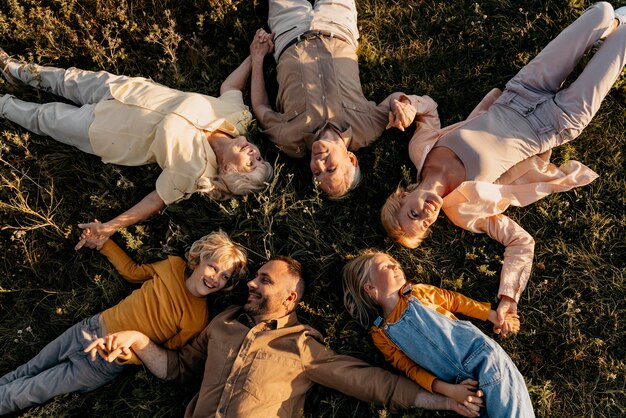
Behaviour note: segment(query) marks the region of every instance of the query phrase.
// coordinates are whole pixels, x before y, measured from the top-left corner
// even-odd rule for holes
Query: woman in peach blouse
[[[626,54],[626,6],[614,11],[610,4],[602,2],[594,5],[550,43],[507,84],[504,93],[494,88],[482,101],[466,120],[441,129],[434,101],[428,97],[411,97],[418,112],[417,129],[409,145],[409,155],[417,170],[417,182],[405,188],[400,187],[389,197],[382,210],[381,220],[389,235],[404,246],[414,248],[419,245],[442,209],[454,224],[472,232],[487,234],[506,246],[498,296],[500,300],[497,312],[502,325],[506,314],[517,312],[517,304],[530,274],[534,249],[534,239],[516,223],[502,214],[509,205],[526,206],[550,194],[589,184],[598,176],[591,169],[574,160],[558,168],[549,162],[551,148],[575,139],[593,118],[603,99],[622,72]],[[598,41],[602,43],[578,78],[567,88],[561,89],[562,83],[584,54]]]

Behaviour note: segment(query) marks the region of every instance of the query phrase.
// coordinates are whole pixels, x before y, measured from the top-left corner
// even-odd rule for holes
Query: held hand
[[[502,326],[494,325],[494,333],[499,334],[503,337],[507,337],[508,333],[517,333],[520,328],[519,314],[515,314],[507,313]]]
[[[106,360],[107,356],[108,356],[108,352],[105,347],[106,347],[105,342],[106,342],[105,338],[98,338],[91,343],[88,347],[83,350],[85,353],[89,353],[91,361],[95,361],[98,354],[102,359]]]
[[[463,403],[478,396],[476,394],[478,390],[478,381],[470,379],[468,379],[458,384],[451,384],[450,388],[446,394],[449,397],[453,399],[458,403]]]
[[[515,332],[519,331],[519,318],[517,315],[517,302],[508,296],[502,296],[497,309],[497,316],[498,324],[494,325],[494,332],[501,333],[504,337],[510,332]]]
[[[78,224],[79,228],[83,229],[79,242],[75,245],[75,250],[79,250],[84,246],[88,248],[100,250],[104,244],[115,232],[115,228],[105,223],[103,224],[95,218],[94,222],[83,224]]]
[[[389,113],[389,121],[386,129],[395,127],[401,131],[404,131],[406,127],[410,126],[416,115],[417,111],[407,98],[401,98],[401,100],[393,99],[390,104],[391,111]]]
[[[456,405],[456,409],[452,409],[456,412],[464,416],[475,417],[480,415],[480,408],[483,408],[484,402],[482,398],[484,394],[482,390],[478,389],[473,393],[467,396],[462,402],[458,402],[454,401]],[[457,385],[468,387],[473,387],[477,388],[478,382],[474,380],[470,379],[466,379]]]
[[[273,39],[274,33],[268,33],[262,29],[258,29],[256,33],[250,46],[250,54],[253,60],[262,60],[265,56],[267,54],[272,52],[274,48]]]
[[[147,338],[144,334],[136,331],[121,331],[96,340],[89,345],[83,352],[89,352],[92,360],[95,360],[96,353],[108,362],[112,362],[117,359],[124,360],[128,360],[132,354],[132,348],[141,349],[148,343]]]

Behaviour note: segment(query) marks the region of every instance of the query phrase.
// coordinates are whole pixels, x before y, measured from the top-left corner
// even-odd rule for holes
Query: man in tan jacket
[[[164,379],[178,379],[184,382],[202,379],[200,389],[187,407],[186,416],[244,417],[252,418],[276,416],[287,417],[300,415],[304,405],[306,393],[316,382],[365,401],[389,403],[402,408],[413,406],[429,409],[449,409],[466,416],[477,416],[482,401],[480,392],[460,404],[448,398],[426,392],[410,380],[370,365],[353,357],[340,355],[326,347],[319,332],[299,322],[295,309],[302,296],[305,287],[299,263],[291,258],[277,257],[261,266],[252,280],[248,282],[249,292],[245,306],[232,306],[214,318],[196,339],[179,351],[170,351],[157,346],[141,333],[130,331],[113,334],[92,344],[86,350],[112,361],[119,354],[132,350],[157,377]]]

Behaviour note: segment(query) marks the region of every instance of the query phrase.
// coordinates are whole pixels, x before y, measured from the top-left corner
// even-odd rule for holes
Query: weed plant
[[[578,159],[597,171],[601,177],[586,187],[548,197],[527,208],[511,209],[506,213],[526,228],[537,240],[533,274],[519,304],[523,323],[520,333],[508,339],[496,338],[517,364],[526,380],[538,417],[626,417],[626,331],[621,318],[626,317],[626,79],[623,75],[590,125],[577,140],[556,150],[554,162]],[[312,283],[299,311],[303,320],[322,331],[329,347],[389,369],[368,338],[343,309],[339,271],[346,261],[368,246],[391,252],[415,280],[464,292],[473,298],[495,302],[504,249],[486,236],[467,233],[443,220],[436,223],[432,236],[418,250],[404,250],[387,239],[378,219],[381,206],[393,187],[415,175],[406,153],[411,132],[385,132],[377,144],[358,153],[365,177],[359,189],[342,201],[326,201],[312,187],[306,163],[281,156],[255,131],[251,134],[277,166],[275,181],[261,194],[220,203],[198,196],[169,207],[161,214],[114,237],[137,261],[150,262],[170,254],[182,254],[187,245],[212,230],[223,228],[250,250],[253,270],[269,256],[289,254],[302,262]],[[96,218],[107,221],[151,191],[159,171],[157,166],[130,168],[102,164],[99,159],[30,133],[5,120],[0,120],[0,352],[0,374],[6,373],[35,355],[42,347],[75,322],[115,304],[133,290],[97,252],[72,250],[80,234],[76,224]],[[174,88],[216,95],[222,80],[245,58],[255,30],[265,22],[263,2],[232,0],[1,0],[0,39],[3,47],[23,61],[143,76]],[[364,94],[378,103],[394,90],[433,96],[444,125],[462,120],[491,88],[500,87],[590,4],[585,1],[525,1],[359,0],[360,64]],[[47,404],[24,411],[22,416],[179,416],[196,389],[161,383],[141,368],[89,394],[59,396]],[[393,413],[384,406],[367,404],[319,386],[308,395],[305,417],[387,417]],[[0,90],[34,102],[54,100],[51,95],[26,88],[14,88],[4,83]],[[245,299],[244,284],[232,293],[211,299],[212,312]],[[405,417],[450,416],[443,412],[411,410],[400,414]],[[489,326],[478,324],[489,335]]]

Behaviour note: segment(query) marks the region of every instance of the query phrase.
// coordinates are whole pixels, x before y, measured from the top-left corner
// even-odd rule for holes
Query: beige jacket
[[[307,392],[317,383],[365,401],[389,403],[397,407],[409,407],[414,403],[420,389],[414,382],[350,356],[340,355],[328,348],[319,332],[308,326],[300,324],[295,312],[276,320],[254,325],[239,306],[231,306],[215,317],[197,338],[177,352],[168,350],[167,379],[180,379],[185,383],[201,378],[202,382],[198,392],[188,405],[185,417],[244,417],[248,418],[289,417],[301,416]]]

